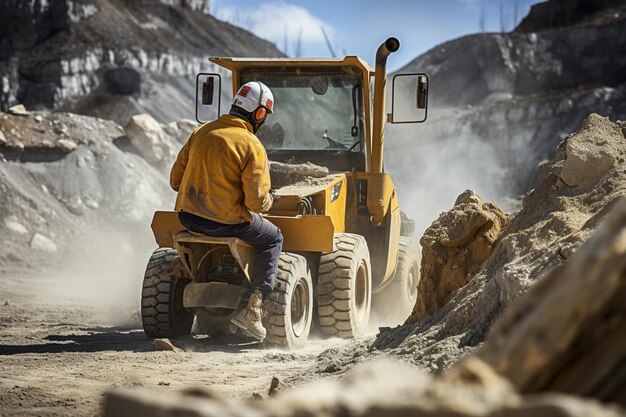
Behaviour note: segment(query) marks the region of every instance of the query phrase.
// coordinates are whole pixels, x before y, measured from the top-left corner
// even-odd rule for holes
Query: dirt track
[[[256,392],[266,397],[272,376],[276,376],[282,381],[299,374],[298,379],[307,379],[307,373],[311,373],[318,354],[327,348],[347,343],[340,340],[312,341],[305,350],[295,353],[259,349],[257,345],[225,345],[209,339],[191,338],[176,343],[187,351],[180,353],[154,351],[151,341],[145,337],[137,325],[113,325],[117,320],[103,320],[103,313],[115,309],[117,313],[129,312],[128,306],[103,305],[65,294],[69,278],[55,279],[47,271],[29,272],[0,270],[0,416],[98,415],[103,391],[111,388],[137,385],[156,390],[180,390],[189,387],[203,387],[225,397],[248,399]]]

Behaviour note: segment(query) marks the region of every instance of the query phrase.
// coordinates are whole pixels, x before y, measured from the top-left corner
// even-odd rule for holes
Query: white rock
[[[174,121],[173,121],[164,126],[164,129],[166,133],[174,137],[178,137],[179,131],[179,129],[176,122]]]
[[[44,235],[39,233],[35,233],[30,242],[30,245],[33,249],[51,253],[57,252],[57,246],[54,241]]]
[[[83,215],[86,211],[86,207],[81,198],[81,197],[77,196],[73,196],[66,201],[64,203],[66,207],[72,214],[77,215]]]
[[[124,129],[131,143],[149,163],[155,163],[164,159],[169,153],[169,148],[165,141],[163,130],[158,122],[151,116],[147,114],[134,115]]]
[[[28,112],[23,104],[19,104],[9,108],[8,111],[10,114],[24,116],[31,114]]]
[[[84,202],[85,206],[91,209],[98,209],[100,206],[99,202],[96,200],[90,197],[86,197],[84,200]]]
[[[8,143],[7,142],[6,138],[3,132],[1,130],[0,133],[0,144],[4,145],[4,144]]]
[[[6,229],[16,234],[23,235],[27,234],[28,233],[28,229],[23,225],[14,219],[13,218],[9,218],[4,220],[4,222]]]
[[[43,121],[43,117],[40,115],[36,115],[34,118],[34,119],[37,123],[41,123]]]
[[[68,153],[73,151],[74,150],[78,147],[77,143],[69,139],[61,139],[56,141],[56,144],[59,149],[63,151]]]
[[[188,119],[182,119],[176,122],[179,131],[178,141],[182,143],[186,143],[186,142],[193,131],[199,127],[198,122]]]

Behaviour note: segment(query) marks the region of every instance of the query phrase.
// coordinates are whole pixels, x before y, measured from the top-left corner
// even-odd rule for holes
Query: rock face
[[[27,108],[49,108],[98,116],[115,120],[124,126],[132,114],[149,113],[162,122],[192,117],[195,92],[195,75],[199,72],[215,72],[216,68],[208,63],[207,56],[282,56],[274,46],[244,31],[201,12],[206,7],[205,0],[152,0],[140,2],[117,0],[0,0],[0,110],[4,111],[15,103],[24,103]]]
[[[532,6],[529,15],[525,17],[516,29],[517,32],[533,32],[578,24],[596,24],[604,22],[607,20],[613,20],[622,16],[626,8],[626,1],[622,0],[550,0]]]
[[[418,290],[418,298],[413,312],[406,323],[414,323],[434,313],[446,303],[454,292],[465,285],[479,270],[482,264],[489,258],[500,235],[510,218],[494,203],[484,203],[478,195],[471,190],[467,190],[458,197],[452,210],[442,214],[425,232],[420,241],[422,248],[421,278]]]
[[[398,72],[427,72],[430,76],[429,115],[426,124],[413,127],[391,125],[387,128],[386,156],[393,164],[388,166],[400,190],[416,190],[410,200],[424,202],[437,200],[431,212],[445,211],[461,189],[470,187],[489,200],[503,201],[502,197],[515,197],[526,193],[535,166],[551,157],[559,143],[571,132],[580,128],[581,121],[594,111],[617,121],[626,119],[626,12],[614,11],[610,6],[621,1],[560,0],[540,3],[535,8],[556,4],[558,10],[573,10],[590,18],[597,13],[609,13],[612,18],[579,22],[574,25],[551,28],[551,24],[542,25],[531,32],[489,33],[466,36],[440,45],[419,57]],[[418,218],[422,207],[408,212],[412,218]],[[425,222],[418,229],[424,230],[430,224]],[[421,152],[414,152],[417,141]],[[595,5],[591,10],[586,7],[591,3]],[[450,167],[441,171],[440,166]]]

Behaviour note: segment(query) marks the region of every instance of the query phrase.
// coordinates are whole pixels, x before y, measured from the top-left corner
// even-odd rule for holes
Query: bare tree
[[[505,18],[504,7],[503,3],[500,3],[499,11],[500,25],[500,31],[502,32],[506,32],[506,23]]]
[[[519,22],[519,7],[518,0],[516,0],[514,1],[513,20],[513,27],[516,28]]]
[[[294,45],[294,57],[299,58],[302,56],[302,32],[303,30],[302,25],[299,29],[295,44]]]
[[[481,11],[480,15],[479,24],[480,32],[484,33],[485,31],[486,33],[486,15],[485,8],[484,4],[481,4]]]
[[[333,58],[337,57],[336,56],[335,52],[332,46],[329,38],[323,26],[321,26],[321,30],[323,34],[325,40],[330,53]]]
[[[288,40],[288,30],[286,26],[283,26],[283,51],[287,56],[289,55],[288,50],[289,43]]]

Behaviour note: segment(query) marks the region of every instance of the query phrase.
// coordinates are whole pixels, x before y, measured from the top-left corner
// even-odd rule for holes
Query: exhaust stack
[[[390,54],[397,51],[401,45],[396,37],[390,37],[378,48],[376,56],[375,75],[374,98],[373,131],[372,129],[372,148],[371,173],[383,173],[383,155],[385,115],[386,92],[387,70],[387,60]]]

